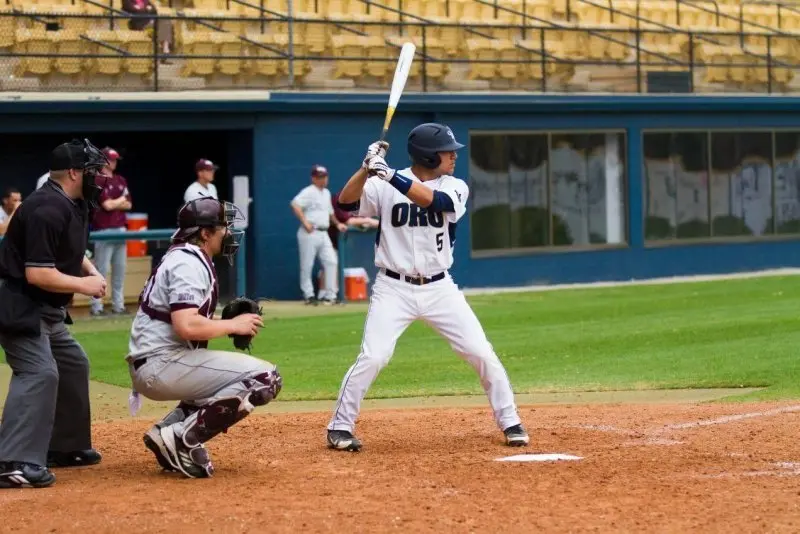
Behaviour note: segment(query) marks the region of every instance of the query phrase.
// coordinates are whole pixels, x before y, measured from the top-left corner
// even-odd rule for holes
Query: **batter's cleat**
[[[48,451],[47,458],[47,467],[76,467],[94,465],[100,463],[102,456],[96,449],[87,449],[83,450],[66,452],[52,451]]]
[[[305,304],[308,305],[313,305],[315,306],[319,304],[319,302],[316,297],[310,297],[305,299]]]
[[[55,475],[45,467],[33,464],[20,462],[9,462],[4,464],[0,463],[0,488],[43,488],[52,485],[56,479]]]
[[[524,446],[529,444],[529,436],[522,426],[523,425],[518,424],[507,428],[504,431],[505,438],[507,446]]]
[[[154,426],[144,435],[143,440],[145,445],[155,456],[159,464],[165,471],[172,472],[176,472],[180,470],[170,463],[168,452],[160,433],[159,428]]]
[[[214,470],[208,452],[202,444],[191,447],[187,446],[181,438],[176,435],[171,426],[160,429],[160,435],[165,446],[169,462],[174,465],[186,476],[190,478],[207,478],[213,476]]]
[[[347,451],[356,452],[360,450],[362,446],[361,441],[350,432],[342,430],[328,430],[327,436],[328,448]]]

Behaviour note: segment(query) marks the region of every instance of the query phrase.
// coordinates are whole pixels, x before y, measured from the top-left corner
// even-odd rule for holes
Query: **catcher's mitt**
[[[254,313],[262,316],[262,310],[255,301],[246,297],[238,297],[226,305],[221,312],[221,318],[224,320],[230,319],[239,315],[247,313]],[[233,344],[237,349],[250,351],[253,336],[249,335],[229,334],[229,337],[233,339]]]

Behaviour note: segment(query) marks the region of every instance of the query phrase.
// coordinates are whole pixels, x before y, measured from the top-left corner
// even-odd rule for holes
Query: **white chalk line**
[[[656,435],[671,431],[726,424],[752,418],[766,417],[776,415],[800,411],[800,405],[793,405],[764,411],[734,414],[720,417],[708,420],[701,420],[667,425],[646,431],[646,434]]]
[[[638,431],[605,424],[593,424],[573,425],[571,428],[636,437],[640,438],[624,442],[623,446],[657,445],[664,446],[678,445],[686,442],[680,440],[668,438],[663,435],[675,431],[700,428],[708,426],[721,425],[732,423],[749,419],[765,417],[800,411],[800,405],[793,405],[762,411],[733,414],[706,420],[699,420],[665,425],[655,428],[650,428],[643,431]]]
[[[462,288],[465,295],[489,295],[509,293],[518,293],[548,291],[571,289],[588,289],[625,286],[656,285],[744,279],[777,276],[789,276],[800,275],[800,268],[780,268],[766,270],[735,273],[667,277],[644,279],[635,279],[619,281],[608,281],[584,283],[541,285],[532,285],[512,287],[486,288]]]

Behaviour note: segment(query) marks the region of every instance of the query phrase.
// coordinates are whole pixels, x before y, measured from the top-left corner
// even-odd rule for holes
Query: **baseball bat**
[[[390,95],[385,117],[385,120],[380,138],[380,142],[384,140],[395,111],[407,80],[415,53],[416,47],[412,42],[407,42],[403,44],[393,78]]]

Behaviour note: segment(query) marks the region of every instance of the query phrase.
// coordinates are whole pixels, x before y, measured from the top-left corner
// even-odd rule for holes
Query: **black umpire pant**
[[[41,335],[37,337],[12,336],[0,333],[0,343],[13,373],[0,424],[0,462],[24,462],[45,466],[48,451],[69,452],[91,448],[91,431],[89,389],[89,364],[86,354],[64,325],[66,314],[65,309],[42,305]]]

